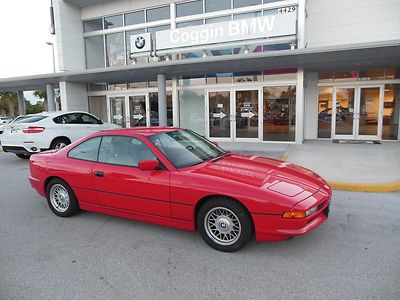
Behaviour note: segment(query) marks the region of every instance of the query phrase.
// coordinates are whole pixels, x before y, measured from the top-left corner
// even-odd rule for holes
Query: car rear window
[[[34,123],[42,120],[48,117],[49,116],[31,116],[33,117],[28,117],[21,120],[16,121],[15,123]]]

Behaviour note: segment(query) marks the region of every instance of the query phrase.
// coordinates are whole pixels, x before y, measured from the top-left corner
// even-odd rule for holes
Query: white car
[[[109,123],[103,123],[103,121],[88,113],[79,111],[69,112],[47,112],[31,115],[19,121],[4,126],[1,145],[4,152],[14,153],[20,158],[29,158],[31,154],[50,149],[56,149],[61,148],[85,136],[94,132],[120,128],[120,126]]]
[[[6,123],[1,123],[0,126],[0,145],[1,143],[1,136],[3,132],[4,128],[5,125],[13,123],[23,119],[27,117],[26,115],[22,115],[15,117],[8,122]]]

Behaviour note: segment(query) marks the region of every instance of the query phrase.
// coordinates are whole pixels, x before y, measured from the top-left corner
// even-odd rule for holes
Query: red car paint
[[[331,190],[327,182],[310,170],[283,161],[255,156],[228,155],[190,167],[177,169],[168,160],[146,137],[162,132],[182,129],[176,128],[149,127],[137,129],[123,129],[92,134],[58,151],[50,151],[33,155],[30,160],[31,175],[29,179],[32,186],[41,196],[45,197],[46,185],[50,178],[58,177],[67,182],[75,193],[81,209],[173,227],[192,231],[196,230],[195,222],[197,207],[206,199],[217,195],[230,197],[242,203],[250,213],[253,221],[257,241],[273,241],[284,240],[291,236],[302,235],[316,228],[327,219],[324,213],[330,202]],[[141,139],[154,153],[165,167],[165,170],[140,170],[139,168],[113,165],[79,160],[67,157],[69,151],[82,142],[94,136],[125,135]],[[301,219],[286,219],[281,216],[285,212],[295,210],[306,211],[318,205],[318,212]],[[93,176],[95,171],[104,172],[104,177]]]

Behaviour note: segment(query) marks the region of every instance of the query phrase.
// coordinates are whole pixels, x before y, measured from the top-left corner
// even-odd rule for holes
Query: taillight
[[[22,129],[23,133],[28,133],[26,134],[35,133],[40,133],[44,131],[45,129],[45,127],[31,126],[28,127],[24,129]]]

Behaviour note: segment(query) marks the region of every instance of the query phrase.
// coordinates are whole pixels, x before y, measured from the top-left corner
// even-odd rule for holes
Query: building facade
[[[290,142],[302,143],[304,139],[399,141],[400,95],[400,0],[353,0],[349,1],[311,0],[175,0],[127,0],[123,1],[89,0],[53,0],[58,73],[0,80],[0,90],[22,90],[47,84],[60,89],[61,110],[87,110],[106,121],[126,127],[167,125],[189,128],[215,141],[245,142]]]

